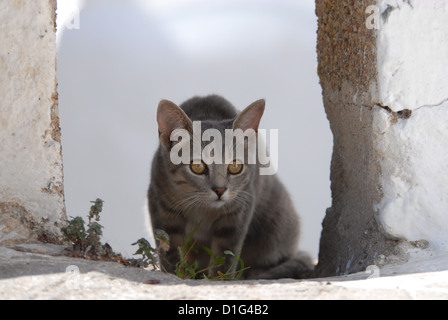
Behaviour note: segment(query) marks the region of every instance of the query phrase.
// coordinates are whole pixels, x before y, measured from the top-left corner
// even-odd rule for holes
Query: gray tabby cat
[[[170,237],[170,249],[161,259],[161,265],[167,272],[174,272],[176,264],[179,260],[178,248],[195,227],[199,226],[194,236],[199,246],[210,247],[215,256],[224,256],[224,251],[229,250],[237,254],[241,248],[241,257],[246,266],[250,267],[244,274],[244,279],[261,279],[302,278],[308,276],[313,267],[310,257],[297,249],[299,237],[299,220],[287,191],[275,175],[259,175],[259,165],[235,162],[229,165],[223,164],[186,164],[174,165],[170,159],[170,151],[175,143],[169,139],[174,129],[184,129],[192,133],[193,121],[201,121],[203,131],[210,128],[218,129],[224,135],[224,129],[252,129],[257,131],[265,106],[265,100],[256,101],[240,113],[226,100],[219,96],[214,95],[201,98],[195,97],[182,104],[180,108],[172,102],[165,100],[160,102],[157,114],[160,145],[153,160],[150,186],[148,194],[151,219],[153,230],[160,229],[166,231]],[[205,251],[201,250],[190,257],[191,261],[198,260],[202,269],[209,265],[210,257]],[[228,270],[233,260],[229,259],[219,270]]]

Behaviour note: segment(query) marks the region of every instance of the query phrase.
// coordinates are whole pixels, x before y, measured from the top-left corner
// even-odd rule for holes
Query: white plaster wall
[[[377,152],[384,156],[380,159],[382,175],[381,179],[383,198],[377,205],[381,225],[388,234],[394,237],[413,241],[422,240],[430,241],[432,248],[438,250],[448,250],[448,0],[404,0],[387,1],[378,1],[384,14],[381,28],[378,32],[378,82],[380,103],[395,112],[406,109],[413,110],[410,119],[400,119],[384,109],[379,107],[374,109],[375,115],[374,127],[377,134]]]
[[[0,204],[20,206],[27,211],[26,220],[40,229],[58,233],[55,224],[65,217],[61,147],[57,113],[56,68],[56,52],[54,18],[54,0],[1,0],[0,5],[0,151]],[[0,239],[11,237],[0,232]],[[0,225],[5,223],[5,217],[0,217]]]
[[[385,156],[381,160],[382,173],[382,185],[383,197],[378,206],[382,225],[387,233],[395,237],[412,241],[427,240],[440,249],[448,249],[448,237],[448,102],[439,107],[417,109],[410,118],[401,120],[394,124],[390,123],[390,114],[384,110],[379,108],[375,111],[378,131],[383,137],[378,144],[379,152]]]
[[[448,1],[444,0],[377,0],[382,14],[380,29],[378,33],[378,74],[379,96],[380,102],[394,111],[406,109],[414,110],[426,106],[434,106],[448,100]]]

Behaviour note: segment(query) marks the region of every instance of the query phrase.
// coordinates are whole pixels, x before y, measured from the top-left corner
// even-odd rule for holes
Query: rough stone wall
[[[375,1],[327,0],[316,0],[316,9],[318,20],[318,54],[319,66],[318,70],[323,91],[324,105],[334,138],[334,145],[331,168],[332,207],[328,209],[324,220],[320,247],[318,273],[323,276],[341,274],[357,271],[373,263],[370,252],[378,250],[380,245],[382,252],[391,250],[388,242],[378,231],[378,227],[375,217],[374,202],[381,198],[381,190],[377,187],[379,172],[378,156],[375,152],[372,129],[374,101],[377,83],[376,38],[375,31],[367,29],[365,25],[366,16],[365,11],[367,6],[375,3]]]
[[[0,157],[0,242],[27,240],[39,238],[57,238],[59,234],[59,225],[65,218],[61,142],[58,113],[58,101],[56,77],[56,67],[55,18],[56,0],[2,0],[0,4]]]
[[[368,265],[407,261],[409,248],[433,249],[447,243],[448,219],[444,213],[448,208],[448,161],[448,153],[440,150],[447,150],[448,132],[443,97],[447,98],[448,25],[446,21],[448,2],[438,0],[316,0],[316,11],[318,18],[318,47],[319,72],[325,108],[334,137],[334,149],[331,167],[332,194],[333,200],[324,220],[317,271],[322,276],[351,273],[365,270]],[[367,29],[366,21],[370,14],[365,11],[371,5],[376,5],[378,29]],[[428,104],[427,115],[423,115],[422,104]]]

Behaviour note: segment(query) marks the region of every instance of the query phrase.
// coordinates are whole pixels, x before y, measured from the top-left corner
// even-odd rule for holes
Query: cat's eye
[[[234,160],[230,165],[229,163],[228,169],[229,173],[233,175],[235,175],[241,173],[243,169],[243,164],[240,162],[236,160]]]
[[[206,173],[207,167],[206,165],[202,160],[201,163],[195,164],[193,161],[190,166],[190,167],[192,171],[196,174],[197,174],[201,175]]]

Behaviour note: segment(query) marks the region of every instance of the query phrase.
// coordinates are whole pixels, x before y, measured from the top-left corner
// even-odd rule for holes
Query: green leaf
[[[185,279],[184,275],[182,273],[179,268],[176,268],[176,274],[179,278],[184,279]]]
[[[170,240],[169,236],[165,231],[158,229],[154,231],[154,237],[156,241],[157,245],[157,250],[161,249],[166,252],[169,251],[170,245]]]
[[[90,202],[95,204],[92,206],[91,207],[89,214],[89,221],[90,223],[90,219],[95,218],[96,222],[100,220],[99,214],[102,212],[104,201],[98,198],[94,201],[92,201]]]
[[[169,243],[169,236],[164,230],[156,229],[154,232],[154,236],[156,240],[164,241],[168,241]]]
[[[223,265],[224,264],[226,260],[225,257],[217,257],[213,260],[213,264],[217,266]]]
[[[244,261],[241,259],[239,259],[240,263],[240,271],[238,271],[236,277],[235,275],[235,280],[239,280],[242,276],[245,270],[249,269],[247,268],[245,268],[244,265]]]
[[[87,231],[87,233],[92,234],[92,233],[96,233],[96,234],[101,236],[102,234],[102,230],[104,227],[96,222],[95,222],[93,223],[92,223]]]
[[[202,247],[202,248],[209,256],[213,258],[214,256],[214,255],[211,249],[207,247]]]

